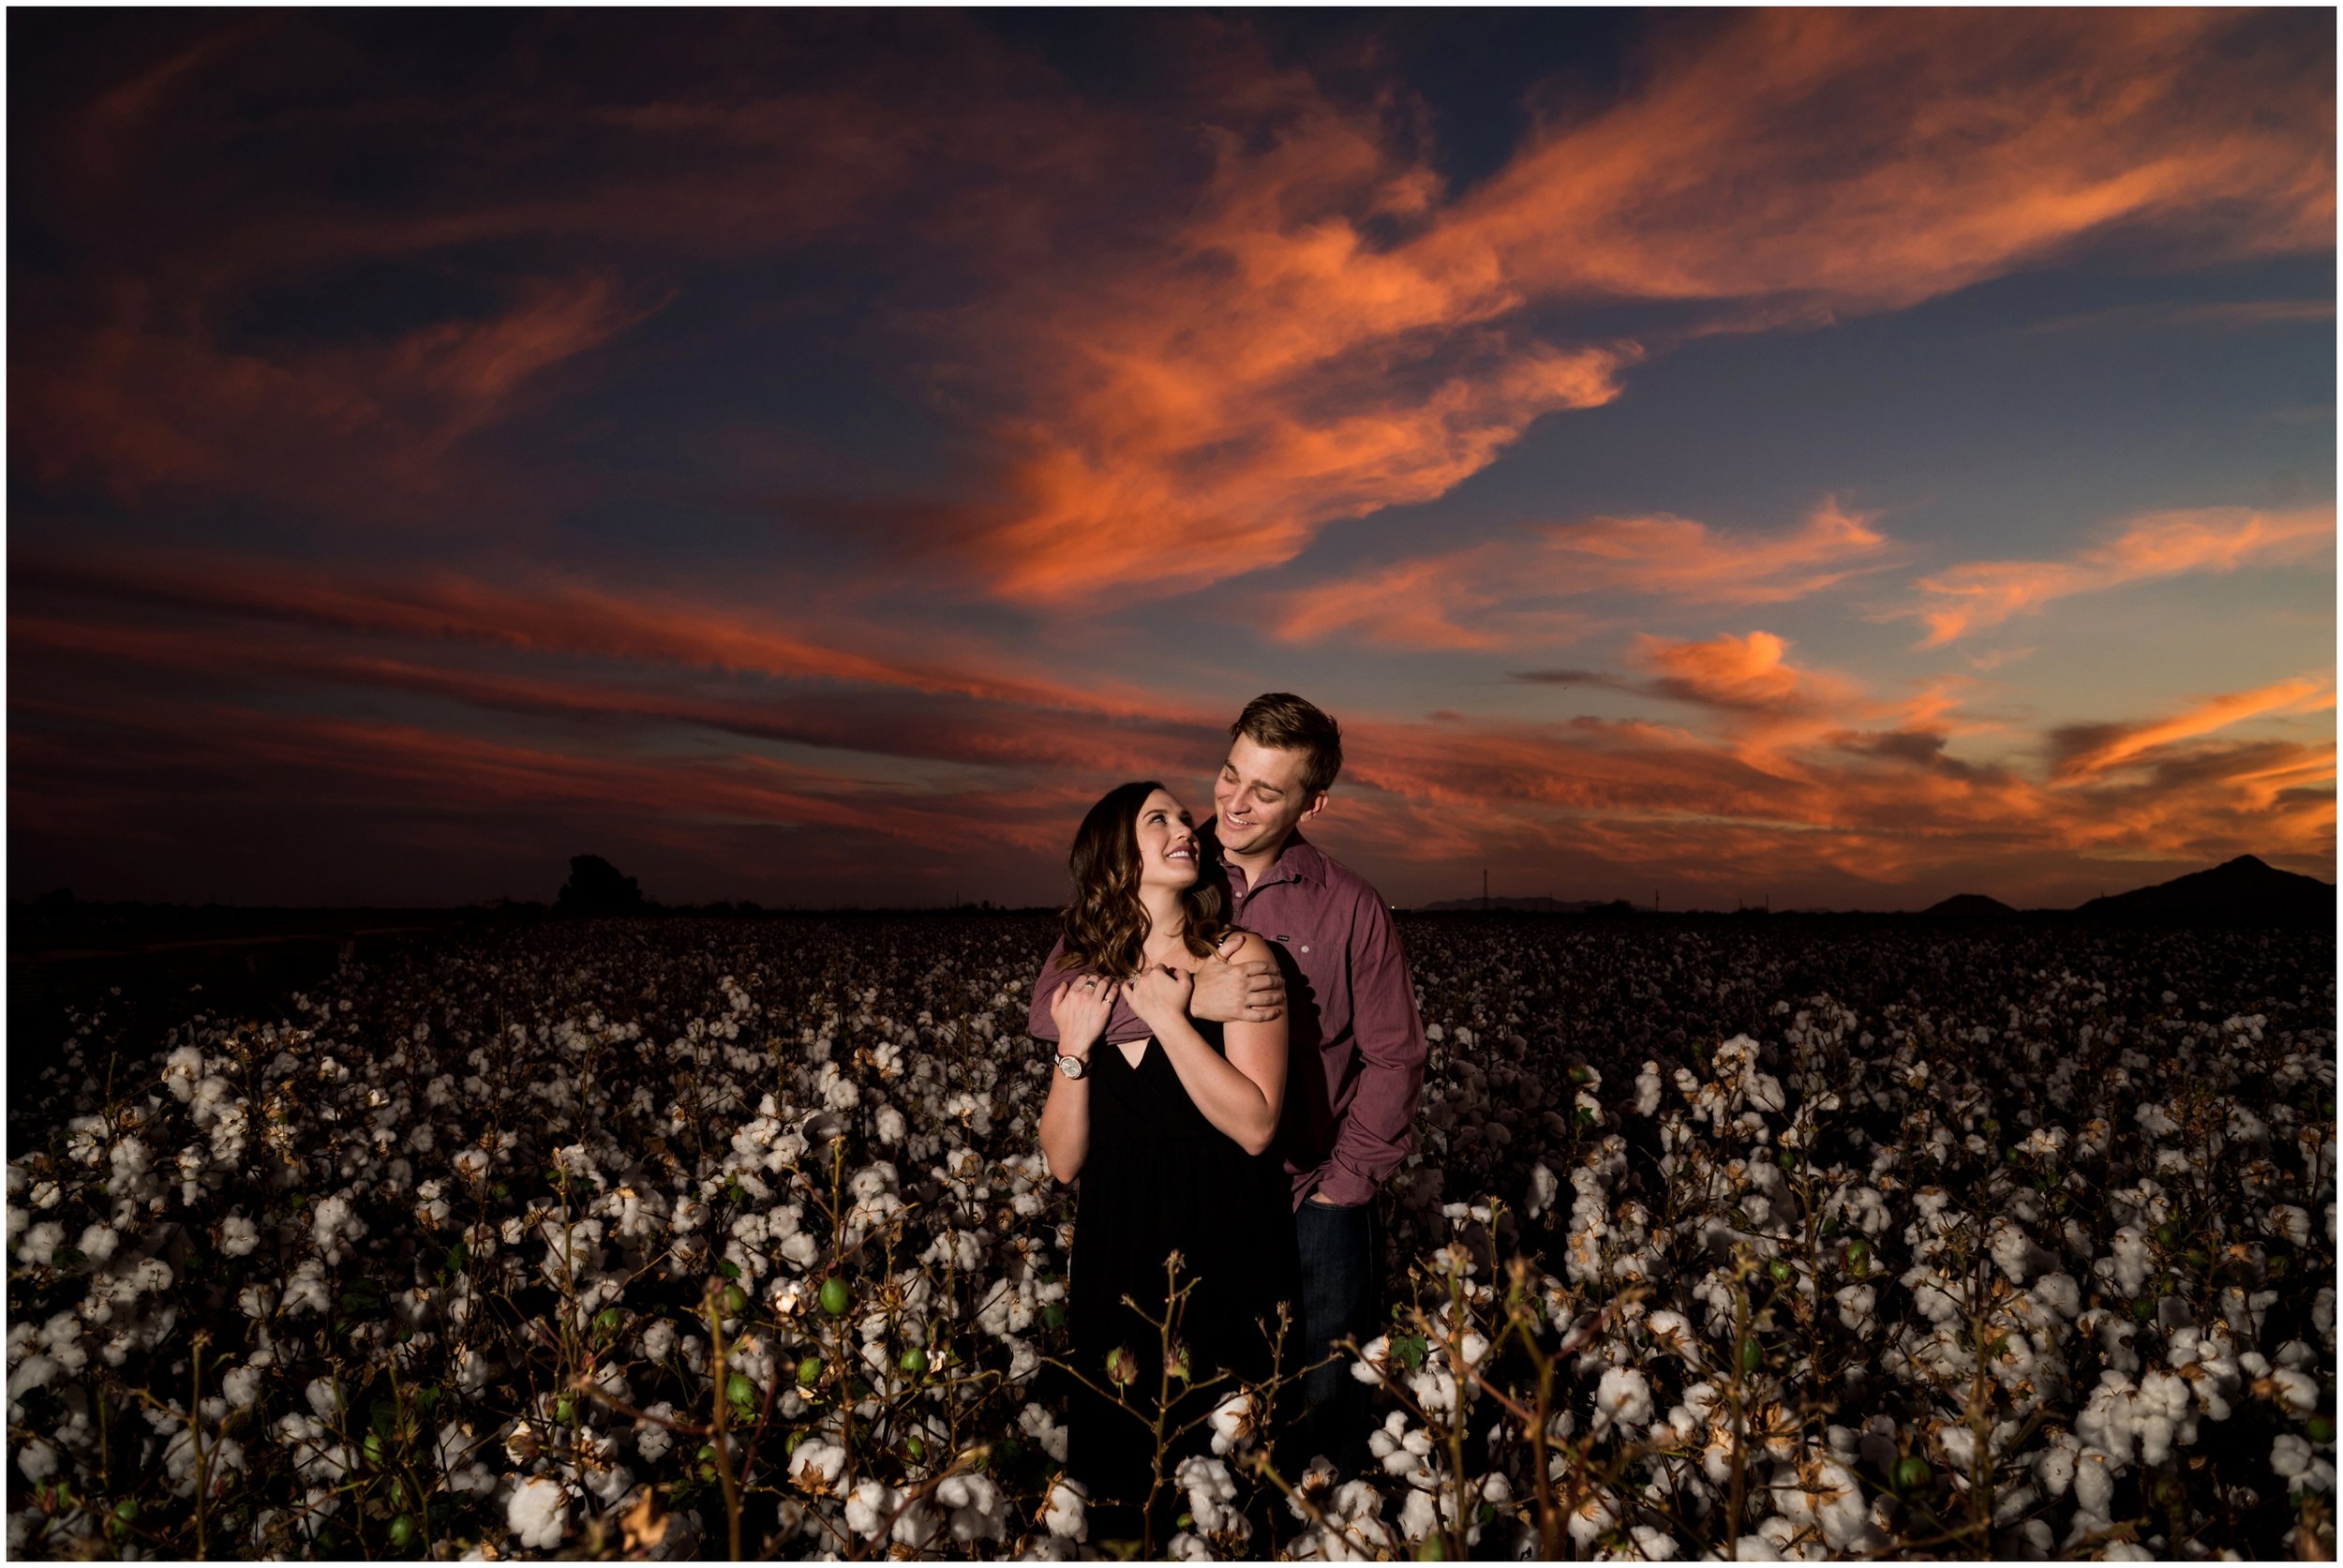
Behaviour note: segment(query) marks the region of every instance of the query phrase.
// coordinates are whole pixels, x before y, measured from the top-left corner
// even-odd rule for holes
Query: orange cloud
[[[1917,586],[1927,598],[1897,614],[1922,620],[1930,633],[1918,648],[1935,648],[2066,597],[2156,579],[2198,573],[2226,574],[2246,567],[2310,561],[2331,553],[2335,526],[2332,507],[2281,511],[2220,507],[2152,514],[2130,520],[2106,540],[2064,560],[1973,562],[1919,580]]]
[[[112,324],[37,353],[24,371],[32,394],[16,414],[32,470],[46,484],[84,477],[132,501],[157,488],[238,495],[331,510],[336,516],[381,516],[387,507],[409,523],[442,518],[456,488],[454,451],[463,440],[510,416],[545,372],[602,346],[646,316],[607,276],[530,281],[501,313],[480,321],[437,323],[392,340],[275,354],[225,348],[201,324],[167,331],[142,324]],[[466,505],[476,508],[503,488],[463,470]]]
[[[1661,689],[1688,700],[1724,708],[1762,711],[1788,709],[1812,705],[1811,681],[1784,662],[1786,645],[1781,637],[1759,630],[1740,638],[1727,634],[1708,641],[1671,641],[1644,635],[1636,640],[1641,658],[1659,671]]]
[[[998,503],[968,513],[976,550],[1000,593],[1056,605],[1099,591],[1168,594],[1290,560],[1330,523],[1445,493],[1544,414],[1609,402],[1647,341],[1571,337],[1556,309],[1622,301],[1699,302],[1731,324],[1898,308],[2060,256],[2116,230],[2154,232],[2198,257],[2321,251],[2331,245],[2335,214],[2332,82],[2311,63],[2258,58],[2228,12],[1875,13],[1816,10],[1742,16],[1658,57],[1616,106],[1540,127],[1502,171],[1453,199],[1410,142],[1369,112],[1337,112],[1306,81],[1263,72],[1217,124],[1215,172],[1191,218],[1137,260],[1126,249],[1078,276],[1053,271],[981,317],[1025,411],[992,429],[1007,452]]]
[[[1283,641],[1306,643],[1338,634],[1379,646],[1438,650],[1493,649],[1570,635],[1585,625],[1584,616],[1556,604],[1579,595],[1647,594],[1679,603],[1777,604],[1816,593],[1889,562],[1888,540],[1871,526],[1873,518],[1827,500],[1797,528],[1770,536],[1733,532],[1666,514],[1534,527],[1524,533],[1445,554],[1401,560],[1279,595],[1274,601],[1274,630]]]
[[[2085,725],[2061,731],[2052,737],[2056,753],[2056,774],[2062,778],[2086,777],[2141,762],[2163,748],[2265,714],[2292,714],[2332,709],[2336,702],[2334,684],[2326,679],[2296,678],[2244,692],[2216,696],[2164,720],[2135,725]]]
[[[875,686],[1081,711],[1106,717],[1165,720],[1194,716],[1148,695],[1082,690],[948,665],[878,658],[814,640],[734,607],[643,590],[620,593],[578,581],[555,579],[515,588],[448,571],[415,579],[347,575],[221,555],[166,557],[133,564],[27,553],[11,560],[12,587],[123,600],[252,620],[426,639],[452,639],[533,653],[578,655],[624,662]]]
[[[1888,540],[1871,526],[1877,515],[1851,512],[1828,498],[1796,529],[1771,536],[1733,533],[1671,515],[1599,518],[1584,523],[1547,526],[1540,530],[1555,558],[1546,568],[1552,578],[1567,582],[1571,591],[1622,591],[1663,596],[1678,602],[1748,605],[1782,603],[1812,595],[1884,564]]]

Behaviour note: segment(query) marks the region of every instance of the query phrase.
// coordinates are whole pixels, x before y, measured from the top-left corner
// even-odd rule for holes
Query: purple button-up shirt
[[[1276,1144],[1291,1182],[1295,1207],[1315,1192],[1332,1204],[1365,1204],[1410,1150],[1427,1050],[1406,961],[1389,911],[1370,885],[1295,834],[1260,885],[1247,888],[1243,872],[1223,862],[1233,901],[1231,921],[1264,937],[1279,959],[1288,990],[1288,1076]],[[1057,1039],[1049,1001],[1066,973],[1055,967],[1064,942],[1053,947],[1030,1001],[1029,1032],[1042,1040]],[[1147,1028],[1118,996],[1106,1038],[1120,1041],[1147,1038]],[[1210,826],[1199,836],[1212,844]]]

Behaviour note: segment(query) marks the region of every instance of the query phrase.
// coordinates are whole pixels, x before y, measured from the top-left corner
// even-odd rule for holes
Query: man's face
[[[1324,793],[1306,797],[1302,782],[1306,764],[1306,754],[1297,750],[1265,747],[1240,734],[1232,742],[1215,787],[1217,837],[1222,849],[1244,857],[1276,849],[1302,820],[1315,815],[1325,800]]]

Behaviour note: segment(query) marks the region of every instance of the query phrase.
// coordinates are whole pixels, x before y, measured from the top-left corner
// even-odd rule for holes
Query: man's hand
[[[1285,982],[1276,963],[1265,959],[1231,964],[1216,954],[1198,964],[1189,1011],[1194,1018],[1224,1023],[1266,1023],[1283,1015],[1285,1008]]]

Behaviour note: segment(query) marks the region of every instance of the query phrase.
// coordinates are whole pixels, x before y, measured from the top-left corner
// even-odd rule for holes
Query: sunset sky
[[[2246,854],[2335,878],[2336,74],[2334,12],[1399,13],[9,12],[8,893],[253,903],[438,904],[553,895],[574,853],[604,854],[664,901],[1054,903],[1081,812],[1117,781],[1158,776],[1202,814],[1229,721],[1259,691],[1299,691],[1342,722],[1349,758],[1317,840],[1403,904],[1493,891],[1710,906],[1915,908],[1959,890],[2056,906]]]

